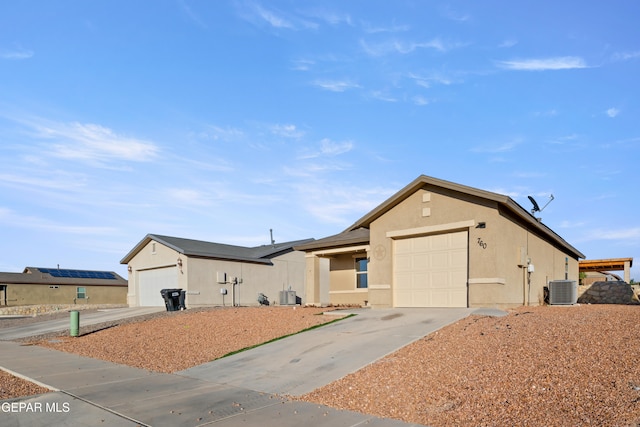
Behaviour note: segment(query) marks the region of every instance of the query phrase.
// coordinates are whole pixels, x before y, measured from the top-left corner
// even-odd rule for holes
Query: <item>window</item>
[[[356,288],[368,288],[368,280],[367,276],[368,258],[355,258],[356,282]]]
[[[77,299],[86,299],[86,288],[84,287],[77,287]]]

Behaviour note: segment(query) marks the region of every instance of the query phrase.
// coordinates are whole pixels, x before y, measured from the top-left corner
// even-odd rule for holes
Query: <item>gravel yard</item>
[[[359,371],[300,398],[333,407],[433,426],[511,426],[515,425],[576,426],[640,426],[640,306],[605,305],[522,307],[501,318],[472,316],[442,329]]]
[[[640,306],[608,305],[521,307],[500,318],[472,316],[444,328],[350,375],[300,398],[307,401],[431,426],[470,425],[477,426],[554,425],[640,426],[640,341]],[[327,309],[279,307],[234,308],[229,307],[149,315],[146,319],[128,319],[120,325],[97,325],[80,337],[39,338],[39,343],[47,347],[161,372],[173,372],[203,363],[234,351],[335,319],[317,315]],[[1,376],[3,391],[13,384]]]
[[[14,376],[0,369],[0,400],[9,399],[45,393],[51,391],[33,383]]]
[[[151,319],[114,326],[106,325],[95,325],[97,331],[73,338],[66,336],[40,340],[37,344],[51,348],[158,372],[171,373],[208,362],[235,351],[262,343],[315,326],[336,320],[336,316],[323,316],[322,313],[332,309],[304,307],[229,307],[201,310],[151,314]]]

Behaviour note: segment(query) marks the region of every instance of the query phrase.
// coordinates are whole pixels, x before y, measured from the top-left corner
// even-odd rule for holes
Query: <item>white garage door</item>
[[[403,239],[394,241],[394,307],[467,307],[467,274],[468,242],[467,231]]]
[[[166,267],[157,269],[142,271],[139,272],[138,283],[139,306],[164,306],[165,304],[160,292],[161,289],[173,288],[177,288],[178,284],[178,280],[177,267]]]

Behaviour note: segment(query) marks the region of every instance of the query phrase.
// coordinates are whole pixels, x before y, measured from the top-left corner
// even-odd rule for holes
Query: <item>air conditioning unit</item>
[[[549,282],[549,301],[550,305],[572,305],[577,303],[577,281],[561,280],[557,280]]]
[[[279,296],[280,305],[296,305],[296,291],[292,291],[290,290],[288,291],[280,291]]]

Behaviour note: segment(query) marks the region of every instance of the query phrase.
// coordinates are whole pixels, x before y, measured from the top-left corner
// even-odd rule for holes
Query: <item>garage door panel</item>
[[[408,240],[399,240],[400,241],[397,241],[394,250],[395,248],[395,253],[398,255],[403,254],[407,254],[412,252],[412,243]]]
[[[398,255],[395,260],[398,266],[399,271],[407,271],[412,269],[412,256],[410,255]]]
[[[448,234],[439,235],[428,236],[432,238],[427,239],[430,243],[429,247],[433,250],[446,250],[450,247],[450,243],[449,239]]]
[[[178,280],[177,267],[167,267],[150,270],[140,271],[138,274],[138,302],[139,306],[164,306],[165,304],[160,292],[160,290],[170,288],[177,288]]]
[[[462,233],[453,233],[449,234],[450,238],[450,247],[453,248],[465,249],[465,251],[466,251],[468,243],[468,239],[467,234],[466,232]]]
[[[448,252],[439,252],[431,254],[431,262],[430,267],[434,269],[445,269],[449,268],[450,264],[451,264],[449,254]]]
[[[464,231],[452,233],[427,236],[398,240],[394,241],[394,280],[393,284],[394,306],[401,307],[467,307],[467,293],[468,233]]]

